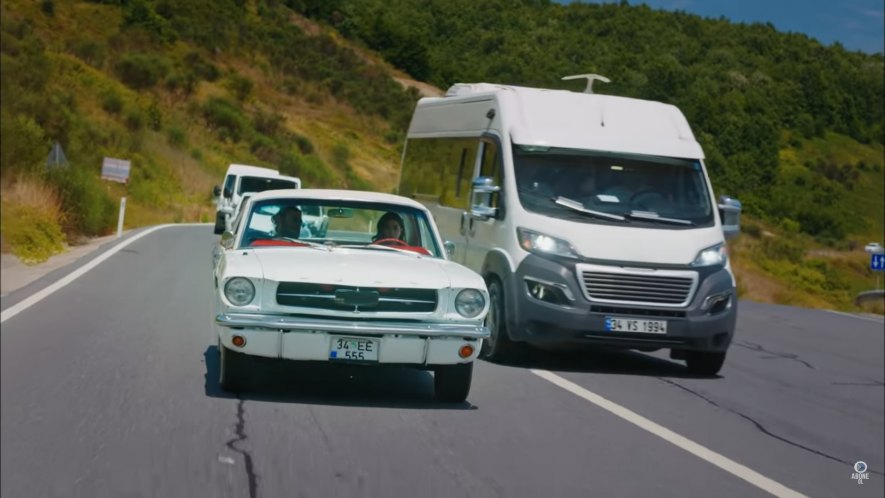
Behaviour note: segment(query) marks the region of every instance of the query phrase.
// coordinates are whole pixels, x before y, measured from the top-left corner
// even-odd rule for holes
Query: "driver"
[[[405,231],[404,228],[404,223],[400,215],[393,212],[388,212],[379,219],[378,225],[378,231],[372,240],[375,242],[384,239],[393,239],[402,240]]]
[[[276,236],[294,239],[298,239],[301,234],[302,220],[302,215],[301,210],[294,206],[285,206],[276,214],[272,218],[275,228]]]

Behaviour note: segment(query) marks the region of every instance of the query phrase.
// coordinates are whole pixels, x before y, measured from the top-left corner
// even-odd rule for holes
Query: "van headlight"
[[[727,260],[727,247],[723,242],[714,246],[701,250],[691,264],[693,266],[703,266],[724,265]]]
[[[249,279],[242,277],[234,277],[227,281],[224,288],[225,295],[232,304],[239,306],[245,306],[252,302],[255,296],[255,287]]]
[[[475,289],[464,289],[459,292],[455,299],[455,307],[457,312],[462,316],[466,318],[475,318],[482,312],[485,306],[485,299],[482,293]]]
[[[522,228],[517,228],[517,233],[520,246],[526,251],[541,255],[552,255],[578,259],[579,256],[571,244],[567,241],[547,235]]]

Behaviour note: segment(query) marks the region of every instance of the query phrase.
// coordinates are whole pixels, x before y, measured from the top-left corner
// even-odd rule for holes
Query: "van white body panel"
[[[704,154],[682,112],[674,105],[631,98],[481,83],[452,85],[445,97],[420,98],[413,115],[405,144],[398,194],[412,196],[430,209],[444,238],[455,246],[452,259],[502,283],[507,334],[515,341],[590,340],[617,346],[723,352],[733,335],[736,312],[735,280],[723,248],[725,236],[703,159]],[[537,194],[538,206],[526,206],[525,185],[517,182],[534,156],[533,171],[542,173],[549,158],[549,182],[557,182],[557,167],[594,161],[613,161],[592,176],[600,191],[597,199],[607,211],[599,214],[573,212],[554,203],[562,194]],[[669,322],[665,335],[619,335],[608,330],[610,319],[639,316]],[[497,215],[486,217],[473,210],[473,193],[469,182],[478,177],[494,177]],[[517,233],[520,228],[566,242],[575,254],[551,255],[522,247]],[[647,198],[638,184],[621,197],[603,192],[602,182],[629,178],[649,173],[657,197]],[[558,303],[531,293],[540,283],[561,294]],[[699,253],[712,248],[713,263],[695,267]],[[532,183],[540,191],[541,180]],[[664,205],[676,213],[667,215]]]

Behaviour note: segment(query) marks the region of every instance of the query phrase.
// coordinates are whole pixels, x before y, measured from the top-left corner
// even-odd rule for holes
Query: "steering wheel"
[[[665,204],[670,202],[665,195],[658,191],[651,189],[645,189],[637,192],[630,197],[630,203],[646,209],[652,207],[647,204],[650,200],[653,205],[663,203]],[[636,200],[643,197],[649,198],[642,202]]]
[[[372,244],[389,246],[396,247],[407,247],[410,245],[404,241],[400,239],[394,238],[384,238],[373,242]]]

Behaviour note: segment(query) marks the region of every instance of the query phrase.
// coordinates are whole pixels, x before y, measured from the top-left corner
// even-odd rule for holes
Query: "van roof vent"
[[[579,75],[572,75],[563,77],[562,80],[567,80],[580,79],[584,78],[587,79],[587,85],[584,91],[584,93],[590,94],[594,93],[592,89],[593,84],[595,80],[599,80],[605,83],[610,83],[609,79],[603,76],[595,74],[583,74]]]

